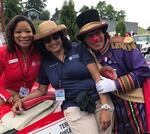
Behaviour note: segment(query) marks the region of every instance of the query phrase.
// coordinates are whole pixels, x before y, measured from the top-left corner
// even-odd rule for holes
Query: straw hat
[[[99,14],[97,10],[93,9],[89,10],[86,10],[88,11],[82,12],[78,17],[77,15],[76,22],[77,24],[79,29],[79,33],[77,34],[77,38],[80,40],[82,40],[85,34],[86,34],[94,30],[99,29],[100,29],[105,32],[107,30],[108,26],[109,25],[105,22],[100,20]]]
[[[48,20],[49,21],[44,21],[39,25],[38,34],[34,35],[34,40],[38,40],[44,38],[45,37],[61,31],[66,35],[67,31],[67,29],[65,25],[61,24],[62,25],[57,25],[54,21]]]

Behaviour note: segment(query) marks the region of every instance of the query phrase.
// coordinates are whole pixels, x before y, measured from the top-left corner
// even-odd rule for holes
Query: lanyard
[[[19,57],[16,52],[16,55],[18,59],[19,66],[22,73],[23,79],[24,84],[23,82],[24,85],[22,86],[26,87],[27,78],[26,78],[29,70],[29,66],[31,62],[32,56],[32,54],[30,59],[29,61],[29,64],[27,64],[27,62],[27,61],[25,57],[23,57],[23,60],[24,64],[26,64],[25,67],[26,65],[27,70],[25,74],[24,72],[20,62]]]

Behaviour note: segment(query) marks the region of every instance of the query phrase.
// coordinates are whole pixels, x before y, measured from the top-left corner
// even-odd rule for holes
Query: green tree
[[[40,15],[40,20],[49,20],[50,16],[50,12],[47,10],[43,11],[42,11]]]
[[[7,24],[10,20],[11,19],[16,15],[18,14],[22,14],[23,10],[23,4],[22,0],[4,0],[4,9],[5,23]]]
[[[83,5],[81,9],[80,8],[79,12],[83,12],[90,9],[88,6],[84,5]]]
[[[93,6],[89,7],[85,5],[83,5],[79,11],[79,12],[83,12],[90,9],[95,9],[95,7]]]
[[[48,0],[27,0],[25,3],[25,9],[29,9],[34,8],[41,12],[42,11],[45,9],[46,5],[45,2]]]
[[[106,14],[106,2],[104,1],[99,1],[96,7],[96,8],[99,12],[100,18],[105,19],[107,18],[105,18]]]
[[[64,2],[63,6],[60,12],[60,23],[61,23],[65,24],[68,30],[68,35],[69,33],[70,38],[72,41],[76,41],[76,37],[75,37],[77,30],[78,29],[76,24],[75,21],[76,17],[76,13],[74,8],[74,4],[73,0],[69,0],[69,2],[65,1]]]
[[[123,20],[119,20],[117,23],[116,28],[116,32],[117,36],[119,33],[121,36],[125,36],[126,31],[126,27],[124,21]]]
[[[112,5],[110,4],[106,5],[106,2],[104,1],[99,1],[97,5],[96,4],[96,8],[99,12],[100,18],[102,19],[106,19],[110,20],[119,21],[121,19],[123,19],[124,20],[126,16],[125,13],[125,11],[121,10],[120,11],[116,11]]]
[[[125,11],[123,10],[121,10],[117,12],[117,10],[114,17],[115,17],[114,20],[119,21],[120,19],[125,20],[126,14],[125,16]]]
[[[109,4],[109,5],[106,6],[105,10],[105,14],[106,14],[105,18],[109,20],[114,20],[114,15],[116,12],[114,10],[113,6]]]

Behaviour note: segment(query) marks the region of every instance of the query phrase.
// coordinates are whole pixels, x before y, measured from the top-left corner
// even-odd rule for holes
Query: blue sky
[[[120,10],[124,10],[126,13],[126,21],[133,22],[138,22],[138,26],[145,28],[149,27],[150,25],[150,13],[149,0],[105,0],[107,5],[110,4],[114,7],[114,9],[118,11]],[[47,0],[47,8],[50,12],[52,14],[54,13],[56,6],[60,10],[64,2],[64,0]],[[96,4],[100,1],[98,0],[73,0],[75,4],[75,8],[77,12],[83,5],[92,6],[96,6]]]

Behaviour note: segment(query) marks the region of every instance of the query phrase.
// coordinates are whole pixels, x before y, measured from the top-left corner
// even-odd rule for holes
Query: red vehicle
[[[24,103],[24,110],[23,114],[19,115],[13,115],[15,114],[11,111],[11,107],[8,105],[6,105],[6,104],[0,107],[0,133],[5,134],[72,134],[72,133],[67,122],[66,121],[63,113],[60,109],[60,103],[59,103],[49,99],[51,98],[50,95],[52,94],[48,94],[48,95],[36,98],[31,100]]]

